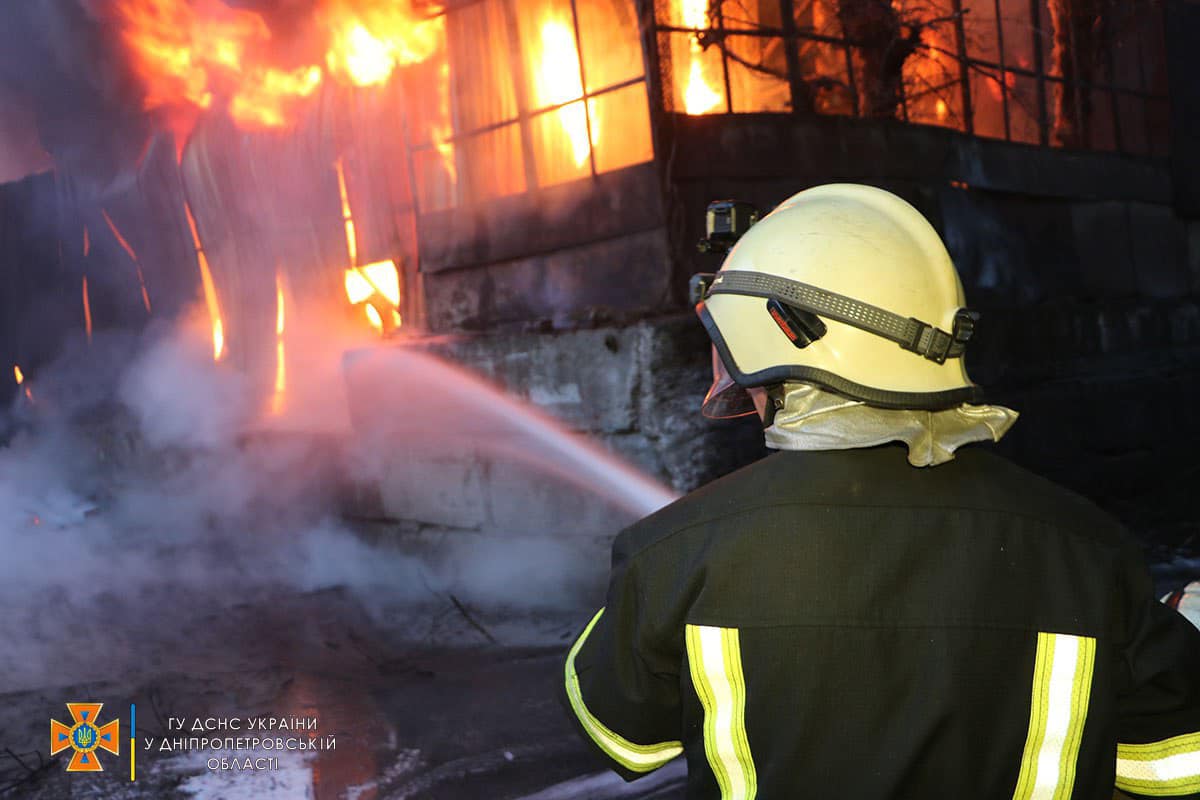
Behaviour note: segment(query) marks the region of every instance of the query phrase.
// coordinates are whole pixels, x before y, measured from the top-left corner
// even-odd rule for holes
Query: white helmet
[[[726,257],[719,273],[692,278],[696,307],[720,358],[713,361],[717,377],[704,402],[705,415],[725,418],[754,412],[744,389],[792,381],[813,384],[881,408],[943,409],[978,400],[981,389],[968,378],[962,357],[978,316],[966,310],[961,282],[942,240],[922,215],[904,200],[879,188],[854,184],[830,184],[803,191],[788,199],[746,232]]]

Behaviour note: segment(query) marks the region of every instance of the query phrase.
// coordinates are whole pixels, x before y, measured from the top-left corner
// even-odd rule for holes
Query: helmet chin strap
[[[783,408],[786,387],[783,383],[764,387],[754,387],[746,390],[754,397],[763,397],[763,406],[760,412],[764,430],[771,427],[774,423],[776,413]]]

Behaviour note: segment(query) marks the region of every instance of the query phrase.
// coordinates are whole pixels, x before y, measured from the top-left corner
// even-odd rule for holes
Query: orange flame
[[[261,62],[273,35],[262,16],[252,11],[232,8],[219,0],[119,0],[114,7],[115,20],[130,54],[134,69],[144,85],[144,106],[148,109],[164,109],[172,113],[175,130],[184,135],[200,111],[210,108],[217,97],[227,98],[229,113],[238,124],[250,129],[278,127],[287,124],[289,111],[296,100],[310,95],[321,82],[321,70],[314,64],[287,70]]]
[[[330,74],[357,86],[381,85],[388,80],[396,67],[425,61],[437,50],[444,35],[444,16],[422,17],[416,14],[410,2],[389,3],[379,2],[350,2],[346,0],[328,0],[317,14],[331,32],[330,44],[325,57],[325,62]]]
[[[19,387],[23,387],[23,393],[29,402],[33,402],[34,398],[30,386],[23,386],[25,379],[24,375],[19,366],[14,364],[14,375],[16,382]]]
[[[87,276],[85,274],[82,279],[82,300],[87,340],[90,343],[92,339],[93,325],[90,304],[90,299]]]
[[[137,257],[136,253],[128,242],[123,236],[107,212],[108,211],[102,209],[101,212],[104,219],[113,235],[132,261],[137,261]]]
[[[193,214],[189,205],[185,200],[185,210],[195,249],[201,276],[203,291],[212,327],[214,361],[220,361],[224,354],[225,343],[224,338],[223,324],[216,290],[205,252],[202,246]]]
[[[383,333],[384,329],[383,320],[374,306],[368,303],[365,307],[365,311],[369,322],[376,331]]]
[[[438,77],[439,118],[441,122],[432,130],[433,141],[452,184],[457,182],[457,165],[455,160],[453,144],[448,141],[453,134],[451,122],[450,99],[450,80],[449,61],[444,61],[440,67]]]
[[[102,215],[113,235],[134,264],[144,306],[148,314],[152,311],[144,277],[137,254],[119,230],[105,209],[101,209]]]
[[[697,38],[693,36],[690,47],[689,70],[683,99],[686,113],[690,115],[699,115],[718,111],[722,96],[709,85],[705,76],[702,58],[703,49]],[[698,30],[710,27],[708,5],[708,0],[681,0],[680,10],[684,27]]]
[[[248,129],[278,128],[290,124],[299,101],[315,92],[325,76],[321,63],[281,64],[269,62],[273,34],[264,17],[253,11],[231,7],[220,0],[114,0],[111,20],[119,30],[136,74],[144,85],[144,107],[166,111],[181,143],[200,113],[215,106],[224,106],[237,124]],[[312,17],[320,27],[325,68],[335,79],[358,87],[384,84],[398,66],[425,61],[440,47],[445,35],[445,17],[418,15],[410,0],[320,0]]]
[[[345,232],[349,261],[352,266],[357,265],[357,253],[356,232],[347,190],[343,161],[339,158],[335,163],[335,168],[337,176],[341,209]]]
[[[401,299],[398,269],[394,261],[386,260],[346,270],[344,278],[344,286],[348,300],[353,305],[364,304],[364,312],[373,328],[380,333],[386,332],[387,327],[377,305],[389,308],[391,327],[398,327],[403,323],[398,309]]]
[[[559,105],[582,97],[583,91],[580,73],[579,54],[572,28],[568,22],[557,20],[546,20],[541,26],[541,62],[535,70],[535,86],[538,106]],[[587,113],[581,101],[565,105],[556,112],[561,126],[571,142],[575,164],[580,167],[588,158],[591,151],[588,134]]]
[[[322,79],[322,72],[318,66],[307,66],[288,71],[268,67],[254,72],[239,88],[230,101],[230,114],[235,121],[247,128],[278,128],[288,124],[290,105],[295,99],[310,96],[320,84]]]
[[[272,413],[278,415],[283,411],[287,385],[286,374],[286,354],[284,336],[286,322],[283,277],[281,272],[276,271],[276,372],[271,407]]]

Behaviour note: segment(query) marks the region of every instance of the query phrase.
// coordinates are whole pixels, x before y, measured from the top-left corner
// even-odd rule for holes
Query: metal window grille
[[[407,131],[420,211],[429,212],[502,196],[529,192],[651,160],[652,150],[644,64],[635,9],[631,0],[469,0],[450,4],[442,13],[445,19],[443,47],[434,58],[409,70],[404,80],[411,107],[418,109]]]
[[[1166,74],[1162,0],[721,0],[655,0],[654,28],[662,74],[663,100],[666,110],[689,114],[738,113],[815,113],[887,118],[948,127],[983,137],[1066,148],[1114,151],[1142,157],[1168,154]]]

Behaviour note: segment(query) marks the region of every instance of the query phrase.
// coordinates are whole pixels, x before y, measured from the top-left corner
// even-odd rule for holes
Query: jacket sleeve
[[[1200,632],[1181,614],[1154,599],[1148,575],[1141,569],[1134,585],[1135,603],[1125,655],[1125,663],[1129,676],[1128,691],[1118,699],[1118,735],[1116,784],[1119,789],[1136,797],[1183,797],[1200,799]]]
[[[633,780],[666,764],[682,753],[679,676],[664,668],[665,662],[650,655],[658,649],[651,637],[633,565],[621,554],[619,544],[614,546],[613,568],[605,606],[596,613],[568,652],[563,671],[564,692],[560,694],[579,732],[607,759],[609,766],[627,780]]]

